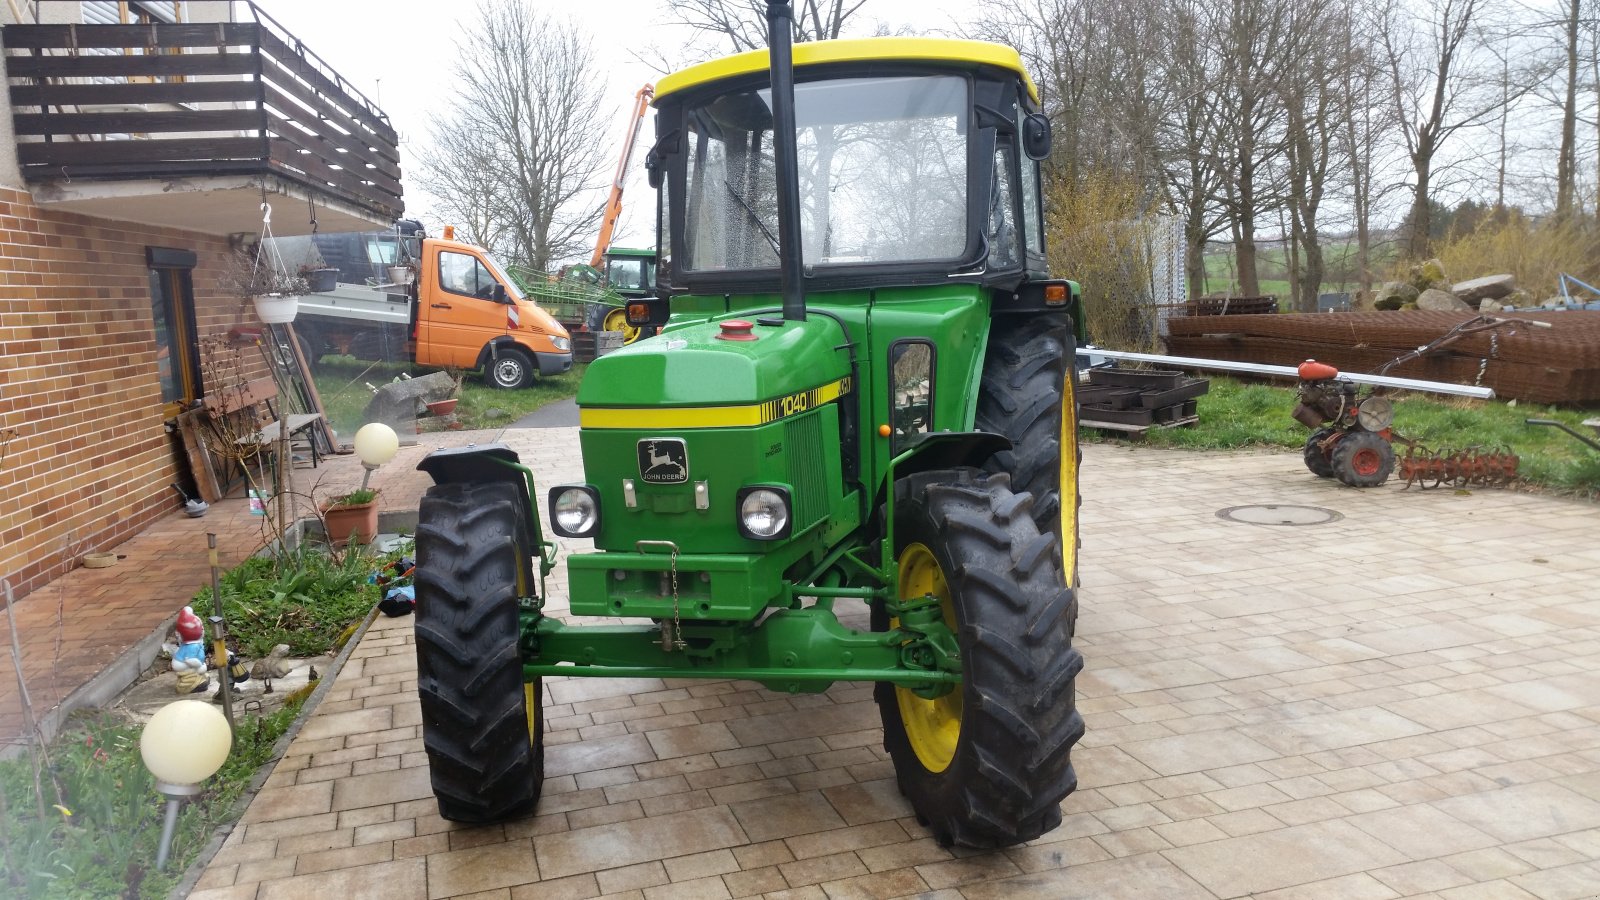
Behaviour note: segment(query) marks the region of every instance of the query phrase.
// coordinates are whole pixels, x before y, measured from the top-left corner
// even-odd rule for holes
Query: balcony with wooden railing
[[[56,202],[87,213],[186,226],[219,233],[248,230],[260,221],[259,202],[277,195],[300,204],[326,229],[387,225],[404,211],[397,134],[386,115],[311,51],[252,4],[242,6],[255,21],[134,25],[12,24],[2,30],[18,168],[40,202]],[[285,218],[273,218],[278,234],[299,230]]]

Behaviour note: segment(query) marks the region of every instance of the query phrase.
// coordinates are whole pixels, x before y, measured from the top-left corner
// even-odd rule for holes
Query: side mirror
[[[625,313],[627,324],[633,327],[658,327],[666,324],[670,315],[669,300],[665,297],[642,297],[628,300],[625,306]]]
[[[1041,113],[1031,113],[1024,118],[1022,130],[1022,144],[1025,153],[1030,160],[1041,161],[1049,157],[1051,149],[1051,128],[1049,119]]]
[[[509,302],[508,298],[508,294],[503,284],[497,282],[494,287],[492,294],[492,298],[495,302],[504,303]]]
[[[647,175],[648,183],[652,189],[659,189],[665,176],[660,157],[653,150],[645,155],[644,165]]]

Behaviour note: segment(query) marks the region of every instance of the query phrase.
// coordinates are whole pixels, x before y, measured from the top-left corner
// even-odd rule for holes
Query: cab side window
[[[1016,194],[1013,186],[1012,149],[1007,143],[1002,142],[997,146],[994,158],[994,172],[989,209],[986,218],[986,234],[989,250],[989,263],[991,268],[1002,269],[1017,265],[1021,260],[1019,249],[1019,237],[1015,222]]]
[[[492,299],[497,282],[488,267],[471,255],[447,251],[440,251],[440,285],[445,291],[484,299]]]

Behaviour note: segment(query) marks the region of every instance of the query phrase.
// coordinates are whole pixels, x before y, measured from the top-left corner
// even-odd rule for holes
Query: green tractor
[[[747,679],[782,692],[821,692],[837,681],[875,681],[887,752],[914,811],[941,843],[996,848],[1035,838],[1060,823],[1060,802],[1077,784],[1068,754],[1084,730],[1073,692],[1083,657],[1072,648],[1079,502],[1072,369],[1076,286],[1046,276],[1038,161],[1049,152],[1049,128],[1017,53],[1001,45],[941,39],[867,39],[789,45],[789,4],[770,0],[771,49],[697,65],[660,81],[655,97],[657,136],[648,164],[661,206],[662,295],[629,301],[629,318],[661,334],[595,360],[578,391],[585,483],[549,487],[550,529],[596,548],[567,555],[570,616],[547,615],[545,578],[555,566],[531,471],[503,444],[437,451],[420,465],[436,482],[420,503],[416,629],[424,739],[442,817],[477,824],[529,813],[538,803],[543,765],[541,681],[546,676]]]

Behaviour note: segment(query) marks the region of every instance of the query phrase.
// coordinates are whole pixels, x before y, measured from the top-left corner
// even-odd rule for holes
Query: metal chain
[[[678,649],[684,649],[686,645],[681,636],[681,623],[679,606],[678,575],[676,565],[678,554],[675,547],[671,552],[669,561],[670,579],[673,603],[673,645]]]

